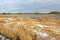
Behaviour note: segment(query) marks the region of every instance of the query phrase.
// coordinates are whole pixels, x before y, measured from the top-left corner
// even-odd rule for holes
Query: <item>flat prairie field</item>
[[[0,14],[0,40],[60,40],[60,14]]]
[[[55,18],[60,18],[60,14],[30,14],[26,13],[24,14],[0,14],[0,17],[10,17],[21,18],[37,18],[44,17]]]

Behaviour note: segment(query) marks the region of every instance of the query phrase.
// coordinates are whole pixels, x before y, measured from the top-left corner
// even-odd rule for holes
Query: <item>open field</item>
[[[55,18],[60,18],[60,14],[0,14],[0,16],[9,17],[21,18],[37,18],[44,17]]]
[[[55,40],[60,40],[60,20],[59,19],[49,18],[38,18],[34,19],[28,18],[6,18],[8,17],[4,18],[5,17],[1,18],[0,19],[0,40],[49,40],[53,39],[54,36],[54,40],[57,39]]]
[[[0,14],[0,40],[60,40],[60,14]]]

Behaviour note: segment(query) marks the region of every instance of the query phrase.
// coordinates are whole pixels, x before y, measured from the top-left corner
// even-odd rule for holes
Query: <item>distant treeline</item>
[[[60,12],[49,12],[49,13],[33,13],[33,14],[60,14]],[[0,13],[0,14],[25,14],[25,13]],[[29,12],[28,14],[30,14]],[[26,14],[27,14],[27,13]]]
[[[60,12],[51,12],[48,14],[60,14]]]

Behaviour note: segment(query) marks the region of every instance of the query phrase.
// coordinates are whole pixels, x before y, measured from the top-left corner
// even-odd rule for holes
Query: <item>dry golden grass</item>
[[[4,35],[6,37],[10,38],[12,40],[52,40],[53,36],[55,39],[56,40],[60,40],[60,20],[51,18],[39,18],[35,19],[25,18],[0,18],[0,34]]]
[[[60,19],[50,18],[37,18],[38,21],[44,25],[53,26],[60,27]]]

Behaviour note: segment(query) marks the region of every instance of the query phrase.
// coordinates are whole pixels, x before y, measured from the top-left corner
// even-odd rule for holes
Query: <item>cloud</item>
[[[54,10],[59,11],[60,11],[60,0],[0,0],[0,12],[34,12],[47,11],[56,11]]]

